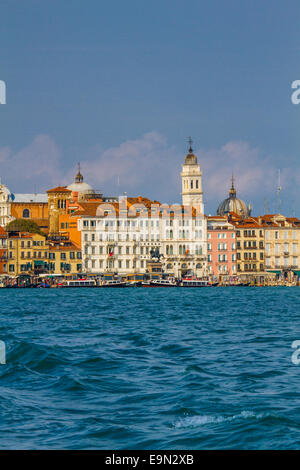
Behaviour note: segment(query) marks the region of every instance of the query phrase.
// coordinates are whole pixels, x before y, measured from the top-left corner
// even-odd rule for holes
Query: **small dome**
[[[190,137],[189,140],[189,145],[190,143],[189,149],[189,153],[186,155],[185,160],[185,164],[197,164],[197,158],[195,154],[193,152],[192,145],[192,141]]]
[[[246,218],[250,216],[251,215],[251,211],[250,207],[247,207],[246,203],[240,199],[236,197],[236,190],[234,186],[234,182],[232,177],[232,186],[230,190],[229,191],[229,197],[225,199],[225,200],[221,202],[217,210],[217,215],[222,216],[226,215],[231,212],[234,212],[240,216],[244,218]]]
[[[83,182],[75,182],[66,187],[73,192],[89,192],[93,191],[92,187],[87,183]]]
[[[192,154],[194,153],[190,153],[186,155],[185,160],[185,164],[197,164],[197,159],[196,155]]]
[[[68,186],[67,185],[67,189],[73,192],[84,193],[86,193],[93,192],[93,188],[87,183],[86,184],[83,180],[83,177],[80,170],[80,164],[78,164],[78,173],[76,174],[74,183],[73,183]]]

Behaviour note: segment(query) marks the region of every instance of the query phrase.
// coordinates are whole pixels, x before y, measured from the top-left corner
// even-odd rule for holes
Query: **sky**
[[[296,1],[263,0],[247,2],[236,0],[154,0],[150,2],[133,0],[71,0],[0,0],[0,79],[6,82],[6,105],[0,105],[0,176],[13,192],[43,192],[55,186],[72,182],[80,160],[85,181],[108,195],[140,195],[168,203],[180,202],[180,172],[188,147],[187,139],[190,135],[202,170],[205,210],[206,214],[214,214],[220,201],[227,196],[231,177],[234,172],[238,196],[253,205],[253,213],[277,212],[278,169],[281,171],[281,213],[300,216],[298,192],[300,181],[300,106],[291,103],[291,83],[300,78],[300,4]]]

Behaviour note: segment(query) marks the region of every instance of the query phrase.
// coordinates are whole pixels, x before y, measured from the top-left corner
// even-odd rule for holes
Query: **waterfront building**
[[[37,233],[21,232],[8,232],[7,248],[8,252],[7,268],[7,272],[9,275],[32,274],[41,274],[47,272],[48,266],[48,248],[46,242],[46,236]]]
[[[236,234],[236,245],[237,267],[237,274],[250,279],[260,279],[264,277],[265,248],[264,241],[264,227],[258,219],[253,217],[243,218],[239,217],[237,214],[231,213],[228,219],[233,226],[235,226]]]
[[[282,274],[286,276],[290,273],[295,273],[298,277],[300,274],[300,220],[297,218],[292,218],[286,217],[280,214],[274,215],[265,215],[257,219],[264,225],[265,245],[265,270],[268,272],[275,272],[275,274]]]
[[[95,273],[112,272],[118,272],[122,274],[147,272],[147,264],[152,258],[159,257],[165,273],[179,277],[186,275],[195,275],[200,276],[206,274],[206,221],[203,215],[197,216],[196,211],[189,216],[184,217],[184,206],[173,206],[170,211],[158,203],[141,197],[137,198],[130,198],[122,197],[119,204],[100,204],[100,208],[95,207],[80,214],[78,221],[78,228],[81,232],[83,264],[83,269],[87,272]],[[79,216],[75,212],[72,217]],[[174,213],[177,209],[178,216]]]
[[[50,274],[62,275],[69,274],[78,274],[82,272],[82,263],[81,248],[72,243],[67,237],[57,236],[50,236],[47,242],[49,255],[48,272]]]
[[[7,272],[7,238],[8,236],[6,231],[0,226],[0,274],[6,274]]]
[[[207,265],[208,273],[218,277],[222,279],[223,278],[237,274],[237,258],[236,235],[235,227],[230,223],[228,222],[228,218],[224,216],[208,216],[207,221]]]

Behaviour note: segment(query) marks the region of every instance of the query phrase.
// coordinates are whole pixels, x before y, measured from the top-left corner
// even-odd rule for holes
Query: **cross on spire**
[[[236,190],[234,184],[234,175],[232,172],[231,183],[231,188],[229,192],[230,195],[235,196],[236,196]]]
[[[190,135],[188,139],[189,147],[189,153],[192,153],[193,151],[192,146],[193,142],[191,137]]]

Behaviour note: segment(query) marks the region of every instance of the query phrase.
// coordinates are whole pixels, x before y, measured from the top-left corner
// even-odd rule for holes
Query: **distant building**
[[[265,251],[265,270],[268,272],[274,272],[277,274],[283,274],[286,276],[290,271],[300,277],[300,220],[297,218],[292,218],[286,217],[280,214],[274,215],[265,215],[258,218],[260,222],[264,227]]]
[[[8,248],[7,272],[9,275],[32,274],[40,274],[48,272],[48,250],[46,242],[46,236],[34,233],[22,232],[9,232],[7,241],[8,245],[7,250]]]
[[[7,238],[8,236],[4,229],[1,226],[0,228],[0,274],[6,274],[7,272]]]
[[[207,265],[208,273],[219,277],[237,275],[237,257],[236,234],[235,227],[229,223],[227,217],[217,216],[208,216],[207,221]]]
[[[10,222],[15,219],[24,218],[33,220],[40,228],[46,232],[48,228],[48,211],[47,194],[39,194],[35,193],[31,194],[12,193],[6,185],[0,183],[0,226],[5,227]]]

